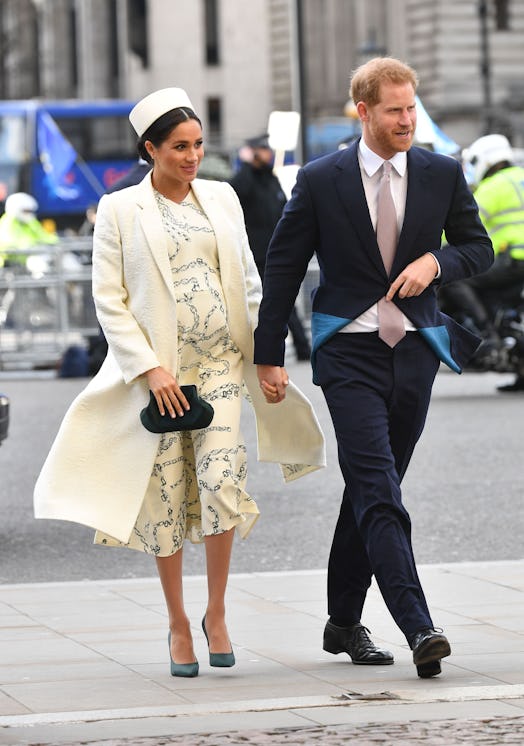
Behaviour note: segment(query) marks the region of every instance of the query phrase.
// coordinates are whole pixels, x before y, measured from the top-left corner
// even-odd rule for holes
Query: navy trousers
[[[440,362],[417,332],[408,332],[393,350],[379,339],[377,333],[338,333],[317,351],[317,376],[329,409],[337,438],[339,461],[345,483],[344,494],[331,550],[328,569],[328,611],[331,617],[344,626],[360,621],[366,594],[374,575],[390,613],[408,640],[419,630],[433,625],[417,572],[411,542],[411,524],[408,512],[402,503],[401,482],[425,423],[433,383]]]

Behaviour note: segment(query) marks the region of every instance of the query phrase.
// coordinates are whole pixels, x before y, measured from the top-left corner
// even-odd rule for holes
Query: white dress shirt
[[[363,184],[371,221],[374,229],[376,229],[378,192],[380,179],[382,174],[381,170],[384,160],[370,149],[361,137],[358,155]],[[407,167],[407,152],[398,152],[389,160],[393,167],[391,171],[391,190],[397,216],[398,230],[399,236],[403,224],[407,191],[408,176]],[[341,329],[343,333],[364,332],[378,331],[378,317],[377,302],[356,319]],[[405,331],[415,331],[416,329],[406,316],[403,315]]]

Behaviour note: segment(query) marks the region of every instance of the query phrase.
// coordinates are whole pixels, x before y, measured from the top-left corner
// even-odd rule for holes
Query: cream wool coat
[[[168,256],[168,245],[149,174],[140,184],[102,197],[97,213],[93,254],[93,292],[98,317],[109,344],[109,353],[101,368],[69,408],[35,486],[34,505],[36,518],[63,519],[90,526],[125,542],[131,534],[147,488],[161,436],[147,431],[140,423],[139,412],[148,403],[149,393],[144,371],[160,365],[177,375],[177,312]],[[253,358],[253,336],[261,293],[260,281],[247,240],[240,203],[230,184],[196,179],[191,185],[215,232],[230,333],[244,357],[244,380],[255,411],[259,460],[281,462],[286,481],[325,465],[324,439],[312,407],[304,395],[290,382],[285,401],[274,406],[266,403],[258,384]]]

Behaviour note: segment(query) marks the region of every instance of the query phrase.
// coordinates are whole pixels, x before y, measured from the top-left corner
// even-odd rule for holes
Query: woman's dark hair
[[[148,140],[152,142],[155,147],[159,147],[169,136],[172,130],[180,124],[191,119],[197,121],[201,127],[201,122],[193,110],[187,107],[178,107],[167,112],[153,122],[138,140],[137,147],[138,153],[140,157],[149,163],[153,162],[145,147],[145,142]]]

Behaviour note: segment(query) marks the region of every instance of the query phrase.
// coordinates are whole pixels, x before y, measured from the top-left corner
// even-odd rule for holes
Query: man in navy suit
[[[353,76],[350,91],[362,124],[362,138],[347,149],[311,162],[299,171],[295,187],[273,236],[268,253],[258,327],[255,333],[255,357],[261,386],[268,402],[276,404],[284,399],[287,377],[284,365],[286,323],[313,253],[317,255],[321,277],[312,302],[313,381],[321,386],[333,421],[345,488],[328,567],[328,620],[324,633],[324,649],[332,653],[347,652],[355,664],[381,665],[393,663],[392,653],[375,647],[360,619],[366,594],[374,574],[390,613],[408,641],[419,676],[426,678],[441,673],[440,659],[450,654],[450,645],[442,630],[435,629],[419,579],[412,550],[410,518],[402,502],[400,485],[425,422],[433,382],[441,361],[459,373],[481,341],[439,311],[435,291],[437,285],[485,272],[493,261],[493,251],[458,161],[412,146],[416,123],[416,74],[408,65],[391,58],[376,58],[361,66]],[[376,233],[379,190],[383,172],[388,173],[391,164],[389,195],[393,228],[393,264],[387,273]],[[399,341],[383,341],[381,314],[391,311],[395,315]],[[443,231],[447,239],[444,249],[441,242]]]

